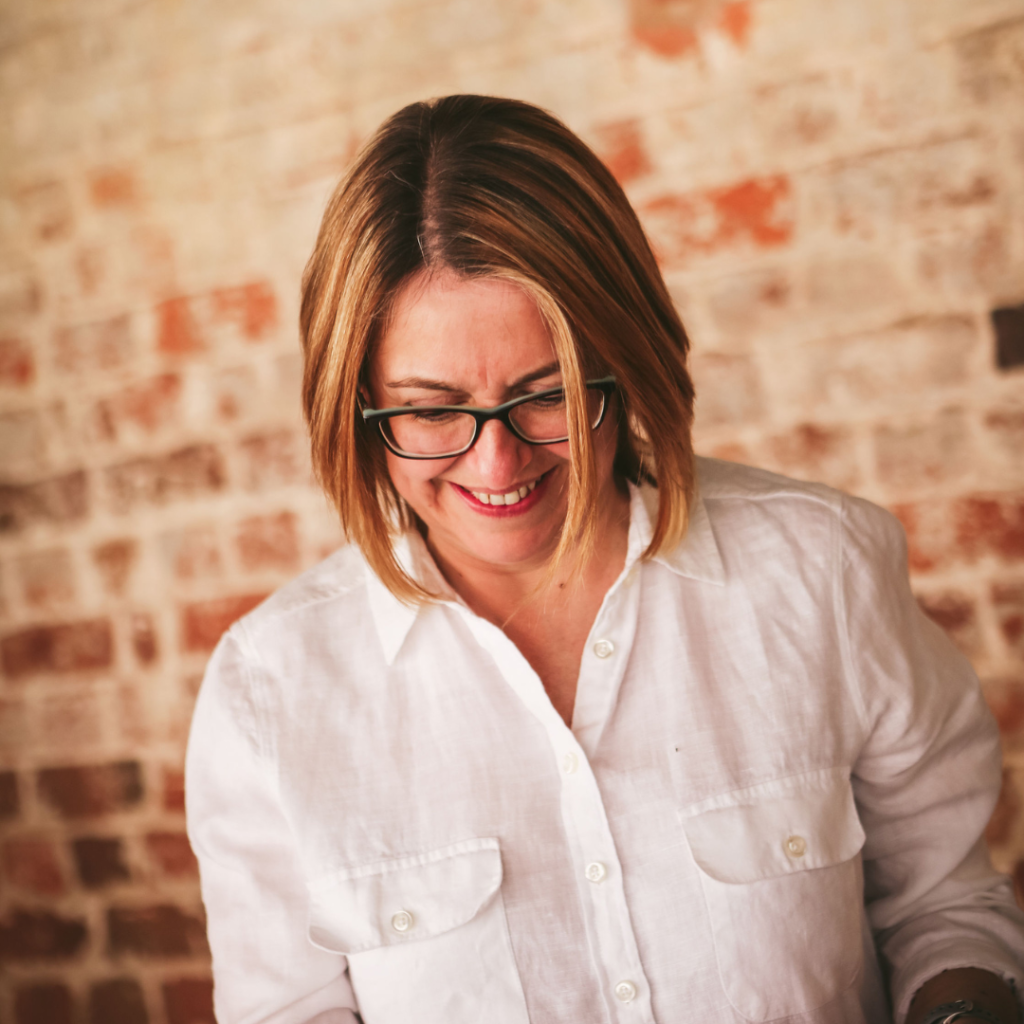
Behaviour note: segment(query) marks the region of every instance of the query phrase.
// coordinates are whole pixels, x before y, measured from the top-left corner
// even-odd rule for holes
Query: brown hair
[[[305,359],[303,399],[317,477],[336,506],[347,536],[359,545],[372,568],[397,596],[414,602],[432,597],[399,566],[392,547],[393,532],[413,525],[413,515],[390,483],[381,440],[363,424],[358,403],[374,342],[386,328],[395,296],[411,276],[423,270],[505,278],[524,288],[536,302],[549,329],[563,376],[570,413],[570,481],[566,521],[554,561],[588,556],[595,530],[595,464],[582,384],[588,376],[614,374],[621,404],[616,474],[658,483],[659,511],[646,557],[680,541],[686,530],[694,480],[691,440],[693,386],[686,368],[687,336],[671,301],[642,228],[617,181],[584,143],[550,113],[517,100],[460,94],[409,105],[387,119],[362,150],[328,202],[314,251],[304,273],[300,320]]]

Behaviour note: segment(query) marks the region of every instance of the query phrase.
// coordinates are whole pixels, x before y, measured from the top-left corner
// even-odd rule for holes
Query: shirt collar
[[[717,585],[725,585],[724,566],[705,505],[698,488],[690,505],[688,528],[683,540],[672,549],[661,551],[652,559],[681,576]],[[656,488],[647,485],[632,489],[631,516],[631,534],[634,522],[641,528],[642,551],[650,541],[653,531],[652,524],[657,515],[658,495]]]
[[[681,576],[719,585],[725,582],[724,567],[703,501],[698,492],[691,503],[688,531],[681,543],[671,550],[659,552],[653,560]],[[422,608],[397,599],[366,563],[366,572],[369,604],[387,664],[392,664]],[[395,555],[402,569],[429,589],[456,603],[461,603],[438,569],[423,539],[417,531],[412,530],[400,535],[394,542]],[[652,523],[657,514],[658,491],[649,485],[638,487],[630,484],[630,523],[625,570],[630,569],[649,544],[653,532]]]

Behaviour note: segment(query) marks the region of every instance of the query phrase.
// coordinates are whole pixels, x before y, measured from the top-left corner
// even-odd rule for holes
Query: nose
[[[484,424],[474,445],[464,457],[480,485],[497,489],[517,481],[523,469],[531,458],[530,447],[512,434],[504,424],[495,419]]]

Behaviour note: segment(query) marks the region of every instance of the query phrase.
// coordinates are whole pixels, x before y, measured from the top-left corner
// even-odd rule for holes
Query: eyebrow
[[[464,389],[456,387],[449,383],[415,376],[386,382],[387,387],[396,389],[409,388],[437,391],[454,394],[465,394]],[[509,390],[513,390],[553,374],[560,370],[560,364],[556,361],[545,365],[517,379],[510,385]]]

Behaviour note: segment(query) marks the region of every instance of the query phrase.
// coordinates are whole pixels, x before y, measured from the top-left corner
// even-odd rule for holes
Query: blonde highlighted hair
[[[498,277],[518,284],[534,299],[550,333],[564,381],[570,418],[570,479],[567,514],[554,564],[587,557],[594,543],[597,482],[583,380],[612,373],[618,385],[619,432],[615,471],[622,478],[655,482],[660,506],[646,557],[678,543],[685,533],[695,480],[690,434],[694,391],[686,366],[688,341],[637,217],[616,180],[584,143],[550,113],[520,101],[482,96],[458,95],[409,105],[387,119],[361,151],[329,201],[303,280],[300,322],[304,353],[303,407],[310,432],[315,474],[337,509],[348,538],[359,545],[371,567],[396,595],[410,602],[432,597],[402,569],[392,548],[395,530],[411,528],[415,517],[390,483],[381,438],[362,423],[360,397],[376,341],[385,332],[396,295],[419,272],[450,271],[471,277]]]

